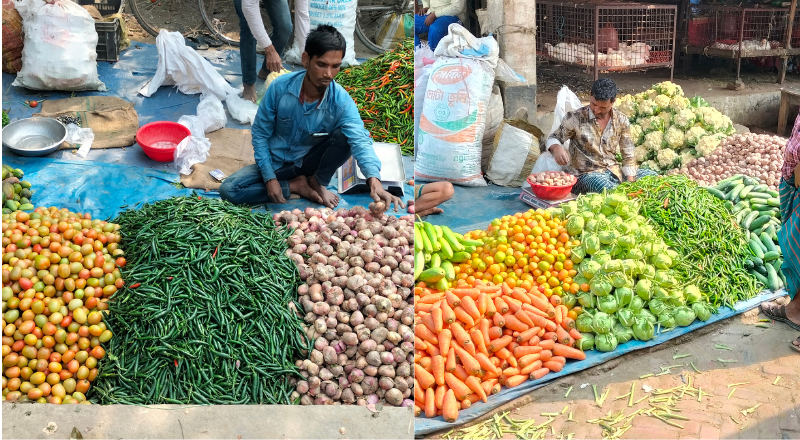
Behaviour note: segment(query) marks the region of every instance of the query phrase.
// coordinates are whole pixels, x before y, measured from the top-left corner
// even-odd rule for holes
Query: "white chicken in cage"
[[[599,67],[623,67],[636,66],[646,64],[649,59],[651,47],[645,43],[640,42],[636,42],[630,45],[624,44],[619,44],[619,50],[608,49],[607,53],[598,52],[594,50],[594,46],[584,43],[575,44],[562,42],[554,45],[545,42],[544,47],[548,55],[554,58],[567,63],[575,63],[586,66],[594,66],[596,56]]]

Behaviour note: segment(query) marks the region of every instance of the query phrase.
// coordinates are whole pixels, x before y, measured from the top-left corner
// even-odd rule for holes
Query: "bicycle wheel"
[[[197,10],[196,0],[129,0],[125,2],[141,27],[155,38],[162,29],[172,32],[177,31],[184,35],[201,28],[203,25],[202,18]]]
[[[355,34],[359,39],[367,48],[376,53],[384,53],[387,49],[377,43],[377,38],[383,23],[393,15],[413,14],[413,3],[409,0],[396,0],[392,5],[386,5],[385,0],[360,0],[357,9],[357,17],[355,29]]]
[[[206,25],[216,37],[233,46],[239,46],[240,38],[240,29],[239,18],[236,12],[233,0],[198,0],[202,17]],[[268,15],[263,7],[260,7],[261,17],[268,35],[272,33],[272,26]]]

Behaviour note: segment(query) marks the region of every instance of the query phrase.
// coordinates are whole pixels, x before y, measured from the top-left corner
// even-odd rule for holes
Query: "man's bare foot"
[[[255,84],[250,85],[246,84],[245,83],[243,90],[243,96],[242,94],[243,99],[248,100],[254,103],[255,103],[257,99],[256,88]]]
[[[442,209],[437,207],[433,207],[426,210],[415,213],[420,217],[424,217],[428,215],[432,215],[441,214],[444,212]]]
[[[316,176],[311,176],[313,177],[308,178],[308,182],[309,186],[321,196],[323,200],[322,204],[329,208],[334,208],[338,205],[339,201],[339,197],[337,194],[333,193],[323,186],[317,181]]]
[[[314,202],[319,204],[323,204],[323,200],[319,193],[313,189],[309,185],[308,179],[304,176],[299,176],[294,179],[290,181],[290,189],[291,193],[297,194],[302,197],[306,199]]]

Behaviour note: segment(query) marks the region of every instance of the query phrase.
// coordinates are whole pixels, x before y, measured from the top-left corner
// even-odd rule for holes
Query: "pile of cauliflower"
[[[643,167],[658,172],[663,172],[677,168],[697,157],[708,156],[718,147],[723,139],[735,133],[732,121],[726,116],[711,106],[702,97],[686,98],[681,87],[671,82],[667,81],[655,85],[646,91],[635,95],[626,95],[615,100],[615,109],[626,115],[631,123],[631,136],[636,146],[635,153],[636,161]]]

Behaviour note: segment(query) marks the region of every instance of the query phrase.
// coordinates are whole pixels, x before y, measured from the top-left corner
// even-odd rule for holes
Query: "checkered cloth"
[[[795,168],[800,161],[800,112],[796,119],[794,126],[792,130],[792,134],[787,144],[784,155],[784,162],[781,170],[783,179],[791,180]]]
[[[611,191],[621,183],[614,173],[608,170],[595,172],[587,173],[579,176],[576,183],[573,188],[573,192],[577,194],[596,193],[601,193],[605,190]],[[647,176],[654,176],[658,174],[653,171],[645,169],[638,169],[636,176],[637,179]]]

